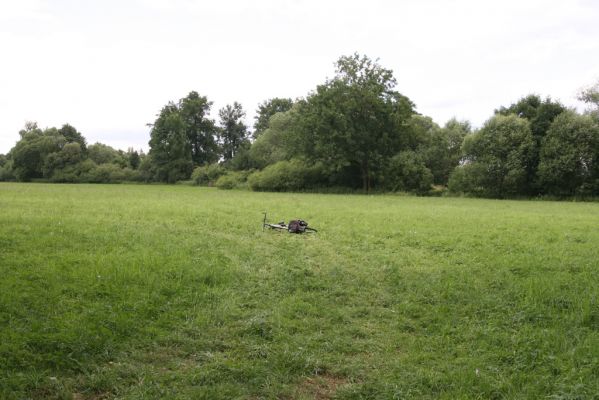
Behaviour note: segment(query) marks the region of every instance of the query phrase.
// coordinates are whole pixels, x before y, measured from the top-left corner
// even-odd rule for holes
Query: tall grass
[[[3,184],[0,190],[0,398],[100,399],[209,398],[383,398],[597,398],[599,381],[599,204],[411,197],[257,193],[182,186]],[[303,218],[320,230],[316,235],[295,235],[261,230],[262,210],[273,220]]]

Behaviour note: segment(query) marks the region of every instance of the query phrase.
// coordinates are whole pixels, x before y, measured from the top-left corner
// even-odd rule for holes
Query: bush
[[[136,171],[129,168],[120,168],[118,165],[110,163],[102,164],[95,167],[82,177],[83,181],[94,183],[115,183],[131,181],[138,181],[142,178],[139,172]]]
[[[3,166],[0,166],[0,181],[12,181],[16,179],[12,169],[13,163],[12,165],[12,160],[8,160]]]
[[[191,180],[193,181],[195,185],[211,186],[214,185],[218,178],[225,174],[226,174],[226,169],[219,164],[215,163],[216,164],[212,164],[195,168],[191,176]]]
[[[479,131],[466,137],[463,144],[464,156],[468,163],[462,167],[458,167],[450,179],[450,188],[455,192],[466,193],[477,196],[499,198],[510,197],[532,193],[531,167],[534,163],[534,150],[535,146],[528,121],[514,115],[506,116],[496,115],[487,121]]]
[[[251,174],[248,178],[248,184],[252,190],[261,191],[294,191],[303,190],[316,187],[323,184],[326,181],[321,164],[311,165],[296,159],[288,161],[281,161],[267,167],[261,171]]]
[[[141,175],[138,171],[133,169],[129,167],[126,167],[121,170],[121,182],[135,182],[142,181]]]
[[[74,183],[85,182],[87,178],[88,173],[96,167],[95,163],[91,160],[88,159],[78,163],[65,166],[61,168],[54,169],[49,179],[50,182],[65,183]]]
[[[478,197],[484,197],[489,193],[485,190],[487,174],[483,165],[478,163],[473,163],[456,167],[450,176],[448,184],[449,192],[456,194],[469,194]]]
[[[139,181],[147,182],[151,182],[153,179],[154,173],[149,155],[145,157],[143,157],[137,170],[138,176]]]
[[[232,189],[244,187],[246,185],[247,179],[251,171],[231,171],[226,174],[219,177],[215,182],[215,186],[220,189]]]
[[[573,112],[564,112],[555,119],[547,132],[540,154],[540,160],[538,170],[539,183],[546,193],[559,196],[594,196],[599,195],[599,124],[589,115],[578,115]]]
[[[396,191],[404,191],[413,192],[421,194],[428,193],[431,189],[433,181],[433,176],[429,168],[427,168],[421,156],[413,151],[402,151],[391,159],[384,178],[384,185],[387,190]]]

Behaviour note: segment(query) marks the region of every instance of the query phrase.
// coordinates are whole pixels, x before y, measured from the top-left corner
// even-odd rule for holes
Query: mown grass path
[[[476,200],[472,199],[253,193],[181,186],[0,184],[0,192],[0,398],[117,399],[319,398],[356,399],[518,398],[599,399],[599,203]],[[261,230],[262,211],[268,211],[272,221],[301,217],[319,229],[319,234],[302,236]]]

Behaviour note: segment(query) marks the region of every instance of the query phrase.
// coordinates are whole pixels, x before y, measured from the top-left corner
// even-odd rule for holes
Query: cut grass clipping
[[[0,398],[5,399],[243,399],[398,399],[513,398],[594,399],[599,391],[599,203],[579,203],[407,197],[251,193],[181,186],[0,184],[0,194]],[[305,219],[320,231],[313,235],[295,235],[262,229],[263,210],[274,220]]]

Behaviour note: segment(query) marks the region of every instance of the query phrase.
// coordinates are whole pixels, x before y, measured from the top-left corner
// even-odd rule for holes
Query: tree
[[[595,107],[599,108],[599,81],[594,84],[580,91],[578,95],[578,99],[588,104],[594,105]]]
[[[411,191],[423,194],[429,191],[433,182],[433,175],[430,170],[425,164],[420,154],[412,150],[405,150],[392,157],[385,172],[384,183],[385,188],[392,191]]]
[[[248,141],[248,130],[243,121],[245,114],[240,104],[236,102],[232,105],[228,105],[220,110],[219,109],[220,125],[219,134],[218,134],[222,152],[222,156],[225,162],[230,161],[237,153],[241,146]]]
[[[213,103],[209,101],[206,96],[200,96],[197,92],[193,91],[186,97],[181,99],[175,108],[179,114],[184,127],[184,132],[190,146],[191,156],[194,165],[204,165],[212,163],[218,160],[218,147],[216,138],[217,130],[214,121],[208,117]]]
[[[529,184],[527,172],[532,161],[534,149],[534,142],[528,120],[512,115],[505,116],[496,115],[485,123],[479,131],[466,137],[463,147],[465,165],[455,169],[449,182],[450,190],[455,191],[469,192],[472,194],[491,197],[503,197],[526,194]]]
[[[507,115],[514,114],[522,118],[526,118],[530,123],[531,131],[536,142],[540,145],[540,140],[542,140],[554,119],[567,109],[561,103],[553,101],[549,96],[544,101],[538,95],[532,94],[522,98],[508,107],[502,107],[494,112],[501,115]]]
[[[46,159],[43,166],[43,176],[46,178],[51,178],[55,171],[63,169],[68,166],[76,165],[84,159],[81,146],[79,142],[71,142],[64,145],[60,151],[49,154]]]
[[[422,143],[419,147],[418,151],[421,155],[426,165],[432,174],[434,184],[447,185],[450,174],[459,164],[462,155],[461,148],[464,138],[470,133],[471,129],[470,124],[466,121],[459,121],[452,119],[442,128],[435,124],[427,117],[430,121],[426,130],[422,136]],[[422,129],[424,124],[420,123]],[[418,116],[422,120],[424,117]]]
[[[530,127],[534,142],[534,147],[531,161],[527,170],[529,186],[526,191],[526,194],[533,195],[539,192],[537,185],[537,173],[539,161],[539,152],[544,138],[551,124],[557,116],[567,110],[561,103],[554,101],[549,97],[543,100],[537,95],[532,94],[522,98],[517,102],[507,107],[501,107],[496,113],[502,115],[508,115],[513,114],[526,119],[530,122]]]
[[[413,112],[413,104],[408,98],[393,90],[396,84],[392,71],[384,68],[365,56],[354,55],[341,57],[337,62],[337,72],[334,78],[317,87],[316,91],[300,104],[297,131],[298,144],[303,150],[303,154],[309,159],[322,162],[332,173],[344,170],[355,170],[359,174],[351,179],[355,184],[360,181],[363,191],[368,192],[373,185],[374,178],[382,171],[389,158],[401,150],[403,142],[409,135],[409,119]]]
[[[13,162],[10,158],[10,157],[6,155],[0,154],[0,181],[6,181],[14,179],[12,166]]]
[[[268,165],[291,158],[293,154],[290,133],[294,126],[297,116],[297,108],[288,111],[274,114],[269,121],[268,127],[252,144],[249,150],[249,156],[252,167],[260,169],[264,168]]]
[[[19,132],[21,138],[11,150],[10,156],[13,161],[13,171],[18,181],[28,181],[32,179],[43,177],[43,168],[47,158],[51,154],[60,151],[62,147],[66,144],[66,140],[63,136],[59,134],[56,128],[47,129],[43,131],[37,127],[36,123],[27,123],[24,129]]]
[[[141,158],[139,153],[135,150],[133,148],[129,148],[126,154],[127,159],[128,161],[128,165],[134,170],[138,169],[139,166],[141,162]]]
[[[163,108],[152,126],[150,143],[150,152],[148,161],[143,167],[142,174],[161,181],[172,182],[181,179],[189,178],[194,165],[205,165],[217,161],[219,157],[216,136],[216,127],[213,120],[208,117],[212,103],[193,90],[184,98],[180,99],[177,104],[170,102]]]
[[[151,160],[152,170],[152,174],[155,180],[171,183],[184,179],[188,179],[193,169],[192,153],[186,132],[186,125],[183,118],[179,112],[179,108],[173,103],[168,103],[161,111],[157,119],[153,125],[150,135],[150,149],[149,156]]]
[[[258,107],[255,118],[253,137],[255,139],[259,137],[268,127],[270,118],[278,113],[289,111],[294,104],[292,99],[288,98],[274,98],[261,103]]]
[[[551,125],[541,150],[538,176],[541,184],[546,193],[558,195],[599,195],[599,123],[588,115],[579,115],[570,111],[559,115]]]
[[[86,153],[86,140],[83,135],[79,132],[72,126],[68,124],[64,124],[59,130],[58,128],[58,133],[64,137],[68,143],[79,143],[82,152]]]
[[[118,151],[110,146],[100,143],[95,143],[88,146],[87,149],[87,154],[89,158],[97,164],[114,163],[120,163],[119,159],[121,156]]]

